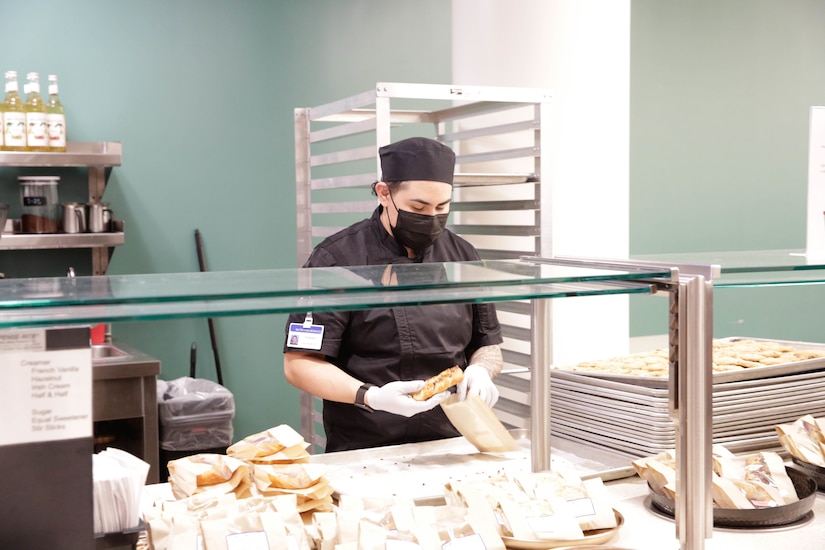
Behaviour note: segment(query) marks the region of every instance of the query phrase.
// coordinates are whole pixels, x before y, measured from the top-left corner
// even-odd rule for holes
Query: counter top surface
[[[647,503],[648,489],[644,481],[636,476],[606,483],[609,492],[614,501],[614,508],[624,515],[625,522],[615,538],[609,542],[613,545],[634,550],[660,550],[679,549],[674,520],[652,510]],[[819,491],[813,507],[813,517],[797,525],[760,529],[744,529],[714,528],[711,538],[705,540],[705,549],[710,550],[774,550],[791,548],[795,550],[821,550],[825,544],[825,493]]]
[[[443,504],[443,484],[451,479],[474,477],[480,474],[495,475],[504,469],[509,472],[530,471],[529,438],[515,437],[522,450],[508,453],[479,453],[464,437],[423,443],[314,455],[311,461],[326,464],[328,468],[326,476],[338,494],[352,493],[362,496],[394,496],[413,499],[421,505]],[[680,548],[674,520],[651,508],[648,502],[647,484],[636,475],[631,464],[632,458],[608,453],[596,448],[555,438],[551,455],[552,469],[570,468],[583,478],[598,476],[603,478],[614,506],[624,517],[624,524],[609,544],[628,550],[676,550]],[[821,550],[825,543],[825,492],[819,491],[815,500],[812,516],[790,526],[755,529],[715,528],[711,537],[705,541],[705,550],[773,550],[789,548],[796,550]]]
[[[108,344],[125,355],[109,359],[97,360],[93,359],[93,380],[155,376],[160,375],[160,361],[129,345],[119,341]]]
[[[443,481],[453,476],[459,478],[500,469],[516,471],[529,469],[529,440],[518,440],[523,452],[489,454],[484,459],[463,437],[435,442],[313,455],[312,462],[328,465],[327,477],[337,492],[357,494],[363,496],[414,496],[421,505],[443,504]],[[615,463],[629,465],[632,459],[616,457],[590,447],[591,456],[584,458],[583,449],[572,444],[568,448],[552,450],[554,467],[572,467],[584,477],[598,475],[598,469],[606,473],[605,485],[614,507],[624,518],[623,525],[606,545],[627,550],[680,550],[675,521],[650,507],[646,482]],[[818,491],[811,514],[797,523],[780,527],[747,529],[715,528],[711,537],[705,540],[704,550],[821,550],[825,541],[825,492]],[[148,502],[157,498],[172,499],[169,483],[147,486],[144,495]],[[423,471],[433,479],[422,484]],[[440,493],[441,502],[435,502],[434,492]],[[398,467],[407,473],[401,476]]]

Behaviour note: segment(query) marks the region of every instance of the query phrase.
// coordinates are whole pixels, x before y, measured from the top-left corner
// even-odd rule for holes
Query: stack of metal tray
[[[675,427],[668,415],[669,405],[668,378],[551,369],[551,432],[554,436],[595,445],[634,457],[652,455],[675,446]],[[733,452],[760,450],[781,450],[775,429],[776,424],[792,422],[806,414],[825,416],[825,357],[797,362],[713,374],[713,443],[723,445]],[[771,340],[801,349],[825,350],[825,344]]]

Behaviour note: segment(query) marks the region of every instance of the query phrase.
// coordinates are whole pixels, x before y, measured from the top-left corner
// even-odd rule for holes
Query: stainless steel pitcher
[[[62,203],[62,225],[64,233],[81,233],[86,231],[86,205],[82,203],[73,202],[69,203]]]
[[[103,202],[92,202],[88,204],[88,231],[94,233],[108,232],[110,228],[112,216],[112,212],[109,207],[109,203]]]

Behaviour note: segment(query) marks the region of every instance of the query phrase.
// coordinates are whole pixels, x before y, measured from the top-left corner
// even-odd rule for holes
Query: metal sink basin
[[[93,363],[101,362],[113,362],[126,360],[131,358],[130,354],[111,344],[91,345],[92,353],[92,359]]]

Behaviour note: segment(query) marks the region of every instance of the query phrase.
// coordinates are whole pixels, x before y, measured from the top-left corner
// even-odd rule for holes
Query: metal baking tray
[[[665,450],[672,450],[675,446],[675,439],[671,441],[654,440],[653,438],[641,437],[637,434],[633,437],[620,433],[615,433],[603,429],[597,432],[582,428],[580,424],[562,420],[551,424],[552,435],[571,439],[575,441],[583,441],[602,446],[627,456],[638,457],[653,455]],[[764,433],[750,434],[733,434],[720,436],[714,435],[713,444],[722,444],[732,452],[741,452],[755,450],[782,450],[775,433],[765,431]]]
[[[552,411],[551,431],[553,435],[560,436],[606,446],[632,456],[644,456],[675,447],[675,428],[657,431],[643,424],[628,424],[624,426],[601,420],[598,415],[586,417],[566,414],[561,411]],[[726,445],[731,450],[780,449],[773,422],[765,422],[754,425],[742,424],[741,427],[721,428],[714,427],[712,443]]]
[[[587,412],[587,408],[556,407],[551,409],[550,424],[562,418],[582,426],[588,425],[598,429],[606,434],[610,433],[608,428],[614,428],[635,431],[637,439],[639,436],[638,430],[642,429],[654,436],[660,434],[672,436],[674,429],[673,423],[646,423],[644,419],[618,416],[607,416],[598,411],[591,409]]]
[[[579,409],[585,414],[590,415],[595,410],[611,416],[622,418],[636,418],[650,423],[669,424],[670,420],[667,407],[668,403],[665,401],[654,406],[644,407],[630,406],[626,403],[609,398],[604,398],[596,396],[561,394],[551,392],[551,406],[560,409],[569,407]]]
[[[799,403],[789,404],[784,404],[772,403],[768,400],[765,401],[761,409],[757,408],[741,410],[736,410],[731,412],[714,410],[713,418],[715,423],[717,420],[743,420],[750,418],[754,421],[758,419],[771,419],[778,420],[782,418],[797,418],[809,412],[813,415],[812,406],[820,409],[822,405],[820,397],[812,397],[813,402],[807,402],[800,397]]]
[[[766,380],[761,384],[752,384],[745,388],[733,388],[730,393],[718,387],[712,398],[714,411],[722,413],[760,409],[797,404],[809,398],[813,402],[818,401],[825,390],[825,370],[803,375],[790,375],[782,378],[781,382],[772,383]],[[582,380],[581,384],[551,383],[551,403],[555,400],[566,403],[577,403],[615,409],[623,414],[635,412],[646,416],[652,414],[667,417],[668,399],[665,395],[654,398],[634,399],[633,391],[628,392],[621,389],[606,388]]]
[[[608,395],[611,391],[618,392],[628,400],[642,404],[668,398],[667,379],[659,380],[666,386],[662,388],[633,383],[633,377],[628,377],[628,381],[612,379],[578,371],[570,371],[555,369],[551,369],[551,390],[554,386],[567,387],[575,389],[586,388],[599,388],[603,394]]]
[[[752,395],[753,388],[758,388],[760,392],[772,389],[779,391],[798,386],[802,383],[806,384],[803,389],[808,385],[816,383],[825,379],[824,371],[812,371],[806,373],[790,374],[779,377],[760,379],[738,382],[733,382],[722,384],[717,384],[713,386],[713,395],[715,399],[725,399],[743,395]]]
[[[668,378],[610,375],[553,369],[551,373],[550,405],[551,413],[551,433],[556,436],[603,446],[630,456],[644,456],[675,447],[676,433],[669,414]],[[714,375],[712,390],[712,414],[713,442],[723,444],[733,451],[780,449],[774,425],[790,422],[805,414],[825,415],[825,359],[816,359],[796,363],[751,369],[747,372],[740,371]],[[803,349],[825,349],[825,344],[770,340]]]
[[[656,454],[666,448],[654,445],[648,445],[643,442],[637,441],[628,441],[583,430],[573,425],[566,425],[563,423],[556,423],[551,426],[551,435],[573,440],[574,441],[586,441],[622,454],[622,455],[635,458]],[[666,447],[672,449],[673,445]]]
[[[714,373],[712,379],[715,384],[773,377],[825,369],[825,357],[784,364],[750,368],[734,371]],[[552,368],[550,372],[553,378],[558,372],[574,373],[581,376],[624,382],[628,384],[660,388],[668,386],[668,377],[641,376],[583,371],[574,371],[557,368]],[[794,347],[798,349],[812,349],[825,351],[825,344],[809,342],[782,340],[738,336],[716,339],[718,341],[727,341],[750,340],[782,344]]]
[[[623,434],[627,437],[638,439],[639,429],[647,429],[645,425],[623,424],[614,422],[606,421],[601,418],[594,418],[591,420],[578,416],[565,414],[564,412],[556,412],[551,418],[551,426],[555,423],[560,423],[572,425],[598,433],[603,433],[611,435]],[[646,433],[646,440],[660,444],[674,441],[675,435],[673,429],[669,432],[665,431],[657,433],[652,432]]]

